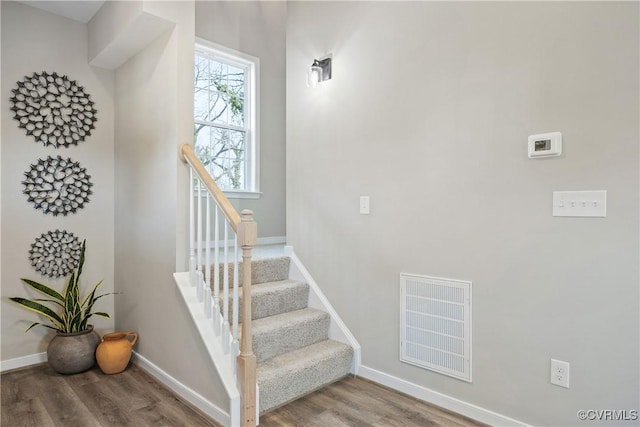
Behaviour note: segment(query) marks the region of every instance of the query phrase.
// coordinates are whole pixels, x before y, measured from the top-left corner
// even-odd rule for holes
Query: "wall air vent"
[[[402,273],[400,277],[401,297],[401,338],[400,361],[428,369],[466,381],[472,382],[471,337],[471,282],[407,274]]]

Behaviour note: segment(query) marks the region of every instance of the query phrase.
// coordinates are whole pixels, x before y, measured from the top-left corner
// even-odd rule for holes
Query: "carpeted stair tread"
[[[285,280],[289,278],[290,257],[283,256],[283,257],[268,258],[252,260],[252,285]],[[229,279],[229,286],[233,288],[234,267],[233,263],[228,263]],[[223,287],[224,264],[221,262],[219,272],[220,288]],[[238,269],[240,272],[239,283],[242,287],[242,262],[238,262]],[[215,274],[215,266],[211,266],[212,287]]]
[[[330,317],[326,312],[310,308],[289,312],[252,321],[253,339],[253,350],[259,363],[284,353],[293,351],[328,338],[328,330],[330,322]]]
[[[302,282],[291,280],[284,280],[280,281],[263,283],[252,286],[252,319],[259,319],[284,313],[303,309],[307,307],[309,288],[308,284]],[[229,318],[232,318],[232,292],[230,292],[229,299]],[[239,307],[242,307],[243,295],[243,288],[239,288]],[[222,307],[223,296],[220,296],[220,306]],[[239,318],[242,322],[242,313],[240,310]]]
[[[332,340],[324,340],[317,343],[280,355],[258,365],[257,374],[257,379],[260,390],[260,413],[264,412],[286,403],[346,376],[349,372],[353,355],[353,348],[345,344]]]
[[[258,319],[303,309],[307,307],[309,291],[309,285],[302,282],[291,280],[281,280],[283,281],[268,282],[252,286],[252,311],[253,319]]]

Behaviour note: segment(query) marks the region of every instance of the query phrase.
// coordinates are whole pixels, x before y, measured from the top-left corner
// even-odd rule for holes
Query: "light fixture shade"
[[[332,59],[333,58],[330,57],[320,60],[315,59],[310,67],[307,72],[307,86],[313,88],[314,88],[321,82],[331,79],[332,75]]]
[[[321,66],[315,65],[315,61],[314,64],[308,69],[307,76],[307,87],[315,88],[322,79],[323,72]]]

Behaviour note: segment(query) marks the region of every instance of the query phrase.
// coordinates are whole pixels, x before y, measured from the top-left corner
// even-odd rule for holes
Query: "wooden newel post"
[[[241,421],[243,427],[256,427],[256,358],[252,351],[251,306],[251,268],[252,250],[257,240],[257,225],[253,218],[252,210],[242,210],[241,219],[237,233],[238,241],[242,248],[242,281],[243,291],[242,314],[242,328],[240,352],[237,360],[241,398]]]

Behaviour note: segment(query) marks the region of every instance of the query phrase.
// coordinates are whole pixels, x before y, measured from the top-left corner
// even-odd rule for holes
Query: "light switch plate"
[[[359,210],[360,214],[370,214],[370,197],[368,196],[360,196],[359,204],[360,208]]]
[[[567,217],[607,217],[606,207],[607,191],[553,191],[553,216],[558,217],[562,216]]]

